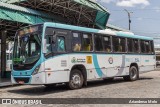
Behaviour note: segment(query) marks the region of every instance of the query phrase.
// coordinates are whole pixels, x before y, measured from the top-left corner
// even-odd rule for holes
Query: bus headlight
[[[32,74],[33,75],[37,74],[39,71],[41,65],[40,65],[38,66],[37,66]]]

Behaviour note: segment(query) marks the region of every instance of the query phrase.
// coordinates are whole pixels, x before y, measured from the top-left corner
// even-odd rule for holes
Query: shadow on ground
[[[43,95],[57,93],[70,91],[66,85],[60,85],[53,87],[46,87],[42,85],[38,86],[35,87],[35,85],[32,87],[27,88],[15,89],[7,91],[10,93],[14,93],[23,95],[36,96],[38,97],[39,95]],[[99,80],[88,82],[88,83],[87,87],[82,87],[85,88],[90,88],[106,85],[119,84],[128,82],[130,81],[125,81],[121,78],[117,78],[112,81],[107,81]],[[146,80],[150,80],[154,78],[144,77],[142,77],[136,82]]]

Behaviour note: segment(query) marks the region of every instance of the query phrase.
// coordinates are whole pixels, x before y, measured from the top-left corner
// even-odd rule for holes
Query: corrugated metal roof
[[[8,3],[14,3],[24,1],[26,0],[0,0],[1,2]]]
[[[19,6],[11,4],[4,3],[0,2],[0,9],[3,9],[1,8],[5,9],[9,10],[7,9],[14,11],[12,10],[21,12],[26,13],[29,15],[29,14],[37,16],[46,18],[47,19],[53,19],[58,21],[62,21],[62,22],[66,20],[64,19],[63,19],[60,17],[55,16],[55,15],[44,12],[38,11],[31,9]],[[12,15],[16,14],[17,13],[13,13]]]
[[[90,7],[91,8],[96,9],[100,11],[108,12],[108,10],[102,6],[98,4],[98,3],[91,0],[72,0],[86,6]]]
[[[108,12],[108,10],[102,6],[100,5],[96,2],[92,0],[72,0],[83,5],[85,5],[91,8],[96,9],[102,11]],[[1,1],[7,3],[15,3],[19,2],[28,1],[26,0],[0,0]],[[44,0],[42,0],[42,1],[43,1]]]
[[[97,12],[93,18],[91,22],[90,20],[88,24],[90,24],[95,25],[101,29],[105,29],[106,28],[106,24],[108,21],[110,14],[108,10],[96,2],[92,0],[68,0],[69,3],[71,1],[75,3],[79,4],[80,8],[82,5],[84,9],[84,7],[89,8],[92,10],[97,11]],[[1,0],[4,2],[11,3],[15,3],[15,4],[17,3],[21,5],[22,2],[23,7],[24,6],[26,5],[23,5],[25,3],[30,2],[32,1],[26,0],[7,0],[9,1],[5,0]],[[39,15],[39,13],[35,12],[32,10],[26,10],[22,8],[21,7],[20,11],[30,12],[31,13],[35,13]],[[39,0],[34,0],[36,3],[36,1],[40,2],[44,2],[45,1],[49,4],[51,4],[53,1],[42,0],[38,1]],[[62,7],[60,8],[65,8],[66,11],[67,9],[68,8],[69,12],[70,10],[70,8],[67,7]],[[78,12],[76,13],[75,11],[75,14],[82,14]],[[81,21],[83,20],[79,21],[79,22],[83,22]],[[67,0],[65,1],[66,3],[67,1]],[[43,15],[42,13],[41,16]],[[59,2],[58,0],[57,2]],[[11,8],[13,8],[12,6]],[[38,9],[37,7],[36,9]],[[28,6],[29,8],[29,5]]]

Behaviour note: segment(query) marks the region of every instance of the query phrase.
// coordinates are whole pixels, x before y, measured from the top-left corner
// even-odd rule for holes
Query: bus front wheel
[[[130,81],[134,81],[138,79],[138,74],[139,76],[137,67],[133,66],[131,66],[129,70],[129,75],[127,76],[122,77],[125,79],[123,80]]]
[[[80,89],[82,87],[84,80],[83,76],[81,71],[77,69],[75,69],[71,71],[70,78],[68,85],[70,89],[74,90],[75,89]]]

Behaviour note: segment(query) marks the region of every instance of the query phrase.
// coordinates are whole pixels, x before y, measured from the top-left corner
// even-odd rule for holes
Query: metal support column
[[[6,41],[7,31],[3,30],[2,32],[1,30],[1,77],[4,78],[5,78],[6,66]]]

